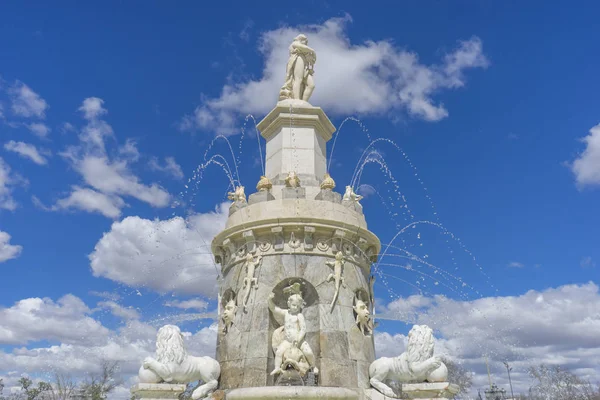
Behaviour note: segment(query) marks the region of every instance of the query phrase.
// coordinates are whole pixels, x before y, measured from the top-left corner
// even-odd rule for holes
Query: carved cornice
[[[297,221],[278,224],[258,224],[252,229],[230,229],[216,237],[212,245],[216,261],[221,264],[222,272],[226,273],[233,266],[244,261],[248,253],[265,256],[277,254],[302,254],[334,257],[338,251],[342,251],[346,261],[368,269],[372,262],[376,261],[380,246],[378,238],[368,230],[357,228],[352,229],[316,221],[309,221],[305,218]]]

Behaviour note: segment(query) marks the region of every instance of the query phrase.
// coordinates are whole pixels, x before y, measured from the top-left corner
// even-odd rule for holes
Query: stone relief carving
[[[272,182],[265,176],[261,176],[256,186],[256,190],[260,192],[264,191],[268,191],[272,189]]]
[[[375,313],[376,315],[375,307],[374,286],[376,278],[375,275],[371,275],[369,279],[369,296],[372,312],[372,318],[373,326],[375,326]]]
[[[289,59],[286,68],[286,79],[284,84],[280,90],[279,100],[294,99],[308,101],[314,89],[313,68],[316,61],[316,54],[314,50],[308,46],[308,39],[303,33],[297,36],[289,47]]]
[[[356,315],[356,323],[359,329],[363,335],[372,335],[373,331],[373,324],[371,319],[371,315],[369,309],[369,303],[365,296],[360,289],[356,294],[354,301],[353,309]]]
[[[251,229],[240,232],[225,239],[216,251],[215,260],[226,270],[238,262],[245,262],[247,253],[256,255],[258,251],[264,256],[272,253],[287,252],[299,253],[304,252],[311,254],[325,254],[329,256],[335,256],[339,250],[344,254],[346,262],[352,262],[368,269],[369,264],[377,258],[374,252],[375,247],[365,239],[339,229],[326,232],[312,225],[287,227],[277,225],[264,230]],[[242,306],[241,297],[237,305]]]
[[[234,202],[235,203],[246,203],[246,196],[244,190],[244,186],[237,186],[234,191],[235,192],[229,192],[228,195],[228,199]]]
[[[434,348],[434,339],[432,329],[426,325],[414,325],[408,335],[408,347],[406,352],[397,357],[393,358],[382,357],[376,360],[370,365],[369,370],[370,383],[376,390],[389,397],[398,397],[390,387],[384,383],[386,380],[404,383],[413,382],[447,382],[448,370],[439,357],[433,356]]]
[[[196,357],[188,355],[186,350],[183,336],[179,328],[173,325],[165,325],[158,330],[156,345],[156,358],[146,357],[138,374],[141,383],[181,383],[185,384],[201,380],[204,384],[193,390],[192,400],[205,399],[217,388],[220,374],[220,364],[211,357]]]
[[[236,298],[235,294],[232,290],[228,289],[223,297],[222,302],[224,304],[223,309],[221,312],[221,319],[223,322],[223,333],[227,333],[230,329],[234,322],[238,307],[237,306],[235,298]]]
[[[296,188],[300,187],[300,180],[298,176],[295,171],[290,171],[285,179],[285,186],[289,188]]]
[[[258,279],[254,277],[256,268],[259,266],[262,260],[262,256],[257,256],[255,260],[252,254],[248,252],[244,265],[245,270],[245,274],[242,290],[245,290],[243,300],[243,308],[245,312],[247,309],[247,303],[250,293],[252,285],[256,291],[258,288]]]
[[[334,269],[333,273],[329,274],[327,281],[334,281],[335,285],[335,290],[333,298],[331,304],[331,311],[333,311],[339,295],[340,284],[346,287],[342,274],[343,272],[344,257],[342,252],[339,250],[335,256],[335,261],[327,261],[326,265]]]
[[[293,368],[303,377],[311,367],[314,373],[318,375],[318,369],[315,364],[315,357],[309,344],[305,341],[306,329],[306,323],[302,310],[305,305],[302,295],[301,287],[300,283],[294,283],[283,290],[284,294],[288,296],[287,303],[289,309],[283,309],[276,306],[274,300],[275,294],[271,293],[268,299],[268,305],[270,310],[275,318],[282,326],[278,328],[273,332],[272,341],[272,347],[275,354],[274,368],[270,375],[277,375],[288,369]]]

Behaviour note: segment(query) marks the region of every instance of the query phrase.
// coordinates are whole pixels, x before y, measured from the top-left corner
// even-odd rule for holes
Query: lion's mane
[[[185,360],[187,353],[184,343],[183,336],[179,328],[173,325],[165,325],[159,329],[157,336],[156,347],[156,360],[164,364],[169,364],[171,363],[180,364]]]
[[[414,325],[408,335],[408,347],[406,353],[408,363],[421,362],[433,356],[434,348],[434,339],[432,329],[426,325]]]

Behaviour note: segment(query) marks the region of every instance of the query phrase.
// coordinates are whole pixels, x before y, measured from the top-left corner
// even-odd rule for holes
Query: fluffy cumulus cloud
[[[17,81],[8,91],[11,102],[11,110],[15,115],[28,118],[33,117],[42,119],[45,118],[45,113],[48,107],[47,103],[40,95],[35,92],[28,86],[22,82]]]
[[[121,210],[126,204],[123,197],[131,197],[146,203],[154,207],[164,207],[169,204],[171,197],[169,193],[156,183],[148,184],[142,183],[137,175],[132,171],[131,166],[141,157],[134,141],[128,140],[114,152],[110,153],[107,149],[107,139],[115,139],[114,131],[108,123],[100,118],[107,113],[102,99],[93,97],[85,99],[79,110],[86,122],[79,134],[79,145],[71,146],[60,153],[80,175],[87,187],[75,185],[69,195],[57,201],[54,206],[48,208],[53,210],[62,209],[76,209],[99,213],[110,218],[118,218],[121,214]]]
[[[17,258],[21,254],[22,250],[22,246],[10,244],[11,235],[4,231],[0,231],[0,263],[4,262],[11,259]]]
[[[577,186],[581,188],[588,186],[600,186],[600,123],[590,129],[589,133],[590,134],[581,139],[586,145],[585,150],[572,162],[570,166],[575,178]]]
[[[0,343],[16,345],[45,340],[56,340],[68,345],[91,341],[105,342],[105,338],[109,331],[90,316],[91,311],[79,298],[72,295],[66,295],[55,302],[47,298],[29,298],[21,300],[11,307],[0,309],[0,318],[3,322],[0,328]]]
[[[225,85],[218,98],[208,98],[190,115],[184,117],[180,127],[185,130],[208,129],[227,134],[234,133],[235,120],[241,114],[264,114],[270,110],[277,100],[280,87],[283,83],[288,55],[288,47],[297,33],[304,32],[309,36],[309,45],[316,50],[318,58],[315,69],[316,89],[311,101],[332,113],[345,115],[358,114],[381,114],[393,111],[403,111],[412,116],[429,121],[437,121],[448,116],[448,110],[440,103],[434,100],[434,95],[442,90],[458,88],[465,85],[465,71],[474,68],[486,68],[489,63],[482,50],[482,42],[477,36],[458,42],[455,48],[446,54],[438,64],[426,65],[421,63],[417,54],[398,47],[390,40],[351,43],[345,30],[351,19],[347,16],[328,20],[322,24],[297,27],[283,27],[265,33],[261,36],[259,49],[265,59],[261,79]]]
[[[99,320],[94,318],[95,312],[80,299],[72,295],[67,295],[58,300],[33,298],[20,300],[10,308],[0,308],[0,316],[2,323],[0,330],[0,345],[13,345],[12,350],[0,351],[0,375],[8,386],[24,373],[51,380],[56,372],[70,375],[75,381],[83,379],[90,373],[99,373],[103,361],[118,362],[120,367],[119,376],[127,382],[113,394],[110,398],[129,399],[128,389],[136,380],[135,375],[143,359],[154,352],[157,328],[142,321],[134,310],[112,301],[99,302],[97,309],[106,309],[128,322],[114,330],[108,329]],[[195,332],[184,332],[189,352],[195,355],[208,355],[214,357],[216,341],[216,324],[198,328]]]
[[[47,165],[47,160],[43,154],[34,145],[22,142],[17,142],[12,140],[4,144],[4,149],[8,151],[16,153],[22,157],[26,158],[39,165]],[[44,152],[46,154],[48,153]]]
[[[192,215],[186,218],[177,217],[167,220],[148,220],[136,216],[128,217],[112,224],[111,228],[98,242],[89,257],[94,275],[103,277],[135,287],[146,288],[162,292],[176,292],[212,296],[216,294],[216,282],[217,272],[210,249],[212,238],[224,228],[227,217],[227,205],[223,204],[213,212]]]
[[[508,361],[513,367],[513,383],[518,391],[526,391],[530,382],[526,374],[526,367],[542,363],[564,366],[585,379],[594,380],[600,373],[600,368],[594,360],[600,359],[600,337],[596,334],[600,328],[600,296],[599,287],[593,283],[578,285],[570,285],[539,291],[532,290],[520,296],[483,298],[471,301],[456,301],[443,296],[425,297],[418,295],[399,299],[389,304],[380,317],[430,325],[438,332],[440,353],[452,356],[469,369],[477,373],[475,383],[482,386],[487,379],[484,356],[488,356],[492,362],[491,367],[498,384],[508,385],[501,361]],[[404,348],[405,336],[382,333],[375,338],[380,355],[397,354],[399,348]]]

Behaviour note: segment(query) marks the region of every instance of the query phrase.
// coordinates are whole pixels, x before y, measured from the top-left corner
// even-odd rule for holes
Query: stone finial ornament
[[[294,171],[290,171],[285,179],[285,186],[289,188],[295,188],[300,187],[300,180],[298,176]]]
[[[243,301],[243,308],[245,312],[247,308],[247,303],[252,285],[256,291],[258,288],[258,279],[254,277],[256,268],[261,264],[262,258],[259,254],[255,260],[252,254],[248,253],[244,264],[246,275],[243,282],[243,290],[245,289]]]
[[[274,300],[275,294],[271,293],[268,299],[268,305],[270,310],[275,318],[282,326],[278,328],[273,332],[272,341],[272,347],[275,354],[274,368],[270,375],[277,375],[283,372],[285,369],[292,368],[298,371],[303,377],[311,367],[314,373],[318,375],[318,369],[315,364],[315,357],[309,344],[305,341],[306,329],[306,323],[302,310],[305,305],[301,291],[301,287],[299,283],[296,283],[284,289],[284,294],[288,295],[287,305],[289,309],[282,309],[276,306]]]
[[[332,190],[336,187],[335,182],[331,177],[329,173],[326,173],[322,182],[320,186],[321,190]]]
[[[228,195],[228,199],[234,202],[235,203],[246,203],[246,198],[244,188],[244,186],[237,186],[234,191],[235,192],[229,192]]]
[[[270,180],[265,176],[261,176],[256,186],[256,190],[260,192],[264,191],[268,191],[272,189],[272,184]]]
[[[432,329],[426,325],[414,325],[408,335],[408,346],[407,351],[394,358],[383,357],[376,360],[370,365],[369,370],[370,384],[377,390],[386,396],[391,397],[398,397],[390,387],[384,383],[387,380],[405,383],[410,382],[447,382],[448,372],[447,368],[443,363],[439,357],[433,356],[434,348],[434,339]]]
[[[156,358],[147,357],[138,372],[140,383],[181,383],[185,384],[201,380],[204,384],[196,388],[192,394],[192,400],[207,398],[217,387],[220,374],[220,366],[217,361],[209,357],[196,357],[188,355],[185,347],[183,335],[178,327],[173,325],[165,325],[158,330],[156,345]]]
[[[316,62],[316,54],[315,50],[309,47],[306,35],[301,34],[295,37],[289,48],[289,57],[286,69],[286,75],[285,82],[280,91],[279,100],[296,99],[308,102],[315,87],[313,75],[314,73],[313,67]]]
[[[343,276],[342,277],[344,260],[343,253],[340,251],[338,251],[335,256],[335,261],[330,261],[326,262],[326,265],[334,269],[333,273],[329,274],[327,281],[334,281],[335,285],[335,290],[333,298],[331,304],[330,311],[333,311],[339,294],[340,285],[346,287]]]

